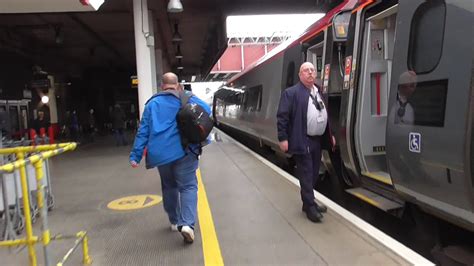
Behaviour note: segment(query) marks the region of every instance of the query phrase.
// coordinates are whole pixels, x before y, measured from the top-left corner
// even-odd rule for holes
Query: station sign
[[[330,72],[330,64],[326,64],[324,68],[323,86],[323,93],[327,93],[328,91],[329,78]]]
[[[344,80],[343,89],[345,90],[349,89],[350,81],[351,72],[352,60],[352,56],[348,56],[347,58],[346,56],[345,63]]]
[[[131,81],[131,87],[134,88],[138,88],[139,81],[138,80],[137,76],[135,75],[130,77]]]

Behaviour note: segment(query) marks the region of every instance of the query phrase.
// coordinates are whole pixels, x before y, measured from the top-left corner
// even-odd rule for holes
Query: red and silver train
[[[337,151],[323,154],[323,161],[329,172],[340,177],[347,192],[388,212],[399,214],[411,207],[442,219],[469,231],[474,232],[474,78],[474,40],[473,35],[474,13],[472,1],[460,0],[404,0],[398,1],[346,0],[308,28],[303,34],[280,45],[230,81],[215,93],[213,114],[217,123],[245,133],[259,140],[261,144],[278,151],[276,115],[281,92],[298,81],[299,65],[305,61],[313,62],[317,69],[317,82],[328,96],[331,126],[338,142]]]

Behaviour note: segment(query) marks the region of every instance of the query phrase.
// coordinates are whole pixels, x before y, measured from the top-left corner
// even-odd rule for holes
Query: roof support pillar
[[[136,58],[137,74],[139,83],[138,86],[139,111],[141,116],[143,112],[146,101],[157,91],[156,72],[155,51],[154,42],[153,21],[152,14],[148,9],[147,0],[133,0],[134,23],[135,39]]]

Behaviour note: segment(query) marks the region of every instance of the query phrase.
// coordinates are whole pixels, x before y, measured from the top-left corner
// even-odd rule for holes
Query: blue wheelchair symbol
[[[421,134],[419,133],[415,133],[411,132],[409,135],[409,150],[412,152],[421,153]]]

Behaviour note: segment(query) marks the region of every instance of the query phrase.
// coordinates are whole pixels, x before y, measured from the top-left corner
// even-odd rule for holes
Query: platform
[[[398,243],[392,245],[390,237],[377,235],[369,225],[366,230],[357,217],[348,218],[349,213],[318,194],[318,198],[330,208],[322,223],[316,224],[309,221],[301,210],[299,191],[295,181],[222,133],[216,132],[214,142],[206,147],[200,163],[200,171],[209,206],[203,206],[202,194],[200,194],[200,220],[195,229],[196,237],[193,245],[185,245],[179,233],[171,232],[167,218],[161,203],[142,209],[123,211],[110,210],[107,206],[111,201],[134,195],[161,195],[159,176],[157,170],[133,169],[128,165],[128,154],[131,147],[114,147],[112,139],[99,139],[98,144],[81,146],[78,150],[55,158],[51,163],[52,185],[57,204],[49,217],[52,234],[76,232],[80,230],[87,230],[90,238],[90,251],[94,265],[203,265],[220,259],[226,265],[397,265],[430,264],[425,259]],[[1,265],[28,265],[27,249],[18,252],[0,249]],[[71,241],[53,243],[51,247],[53,261],[58,261],[72,245]],[[80,265],[81,251],[77,250],[69,265]],[[218,238],[213,246],[213,236]],[[44,263],[39,255],[39,264]],[[39,232],[38,222],[35,233]],[[38,246],[38,255],[42,253]],[[149,204],[144,200],[143,206]],[[210,215],[204,215],[210,210]]]

